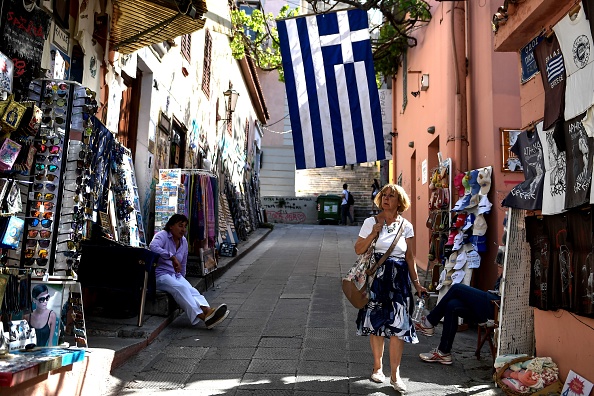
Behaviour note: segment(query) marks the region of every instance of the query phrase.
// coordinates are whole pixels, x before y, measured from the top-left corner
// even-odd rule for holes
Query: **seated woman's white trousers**
[[[183,277],[176,277],[175,275],[165,274],[166,275],[161,275],[156,278],[156,287],[157,289],[171,294],[174,299],[177,303],[185,312],[192,325],[197,324],[201,320],[196,316],[203,312],[200,306],[210,306],[204,296],[196,289]]]

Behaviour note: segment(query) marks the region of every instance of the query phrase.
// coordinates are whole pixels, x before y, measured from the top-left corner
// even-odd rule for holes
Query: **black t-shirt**
[[[514,187],[502,202],[502,206],[527,210],[540,210],[542,207],[542,199],[545,169],[543,149],[537,131],[533,131],[520,133],[517,138],[516,142],[511,149],[519,158],[523,166],[525,181]]]
[[[566,77],[563,57],[557,37],[553,34],[551,37],[543,39],[534,49],[535,60],[538,66],[543,83],[545,94],[544,122],[543,129],[547,130],[558,120],[563,118],[565,103],[565,95]]]
[[[589,202],[590,194],[590,187],[592,179],[592,164],[594,144],[593,138],[588,137],[585,129],[581,121],[585,116],[585,114],[581,114],[564,123],[564,138],[566,149],[566,182],[565,209],[573,208]]]

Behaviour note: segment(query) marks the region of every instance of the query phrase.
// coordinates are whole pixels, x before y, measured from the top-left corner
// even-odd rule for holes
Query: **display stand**
[[[114,156],[113,163],[110,174],[110,192],[109,199],[111,211],[109,210],[116,226],[113,233],[116,241],[135,247],[146,247],[146,243],[144,230],[133,163],[129,150],[122,146],[117,145]]]
[[[438,273],[447,260],[444,247],[450,231],[451,217],[450,219],[451,199],[451,161],[449,158],[440,162],[439,166],[431,171],[430,192],[429,214],[426,226],[429,228],[430,238],[428,265],[423,284],[424,287],[431,292],[435,291],[434,287],[436,286],[434,272]]]

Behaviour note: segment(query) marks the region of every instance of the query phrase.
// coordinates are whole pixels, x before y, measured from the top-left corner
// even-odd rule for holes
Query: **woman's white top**
[[[406,238],[414,237],[414,230],[412,224],[401,216],[398,216],[395,222],[389,225],[384,224],[377,240],[375,250],[376,253],[385,253],[389,248],[398,232],[400,225],[400,221],[402,221],[403,232],[400,238],[390,256],[395,258],[404,259],[407,248]],[[374,217],[369,217],[364,222],[360,230],[359,235],[360,237],[365,238],[369,236],[373,230],[373,226],[376,222]]]

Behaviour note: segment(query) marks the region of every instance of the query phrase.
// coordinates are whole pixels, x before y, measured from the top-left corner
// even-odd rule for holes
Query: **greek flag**
[[[295,155],[297,169],[318,168],[375,161],[385,159],[384,142],[381,111],[373,64],[367,16],[365,11],[355,9],[333,13],[315,15],[277,21]]]

